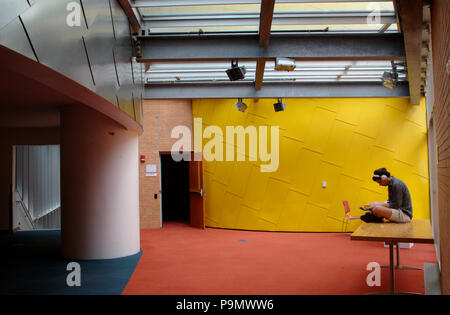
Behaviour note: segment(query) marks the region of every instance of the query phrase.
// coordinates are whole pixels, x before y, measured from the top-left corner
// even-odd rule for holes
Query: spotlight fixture
[[[381,77],[382,83],[383,86],[390,89],[394,89],[398,84],[398,75],[397,66],[403,66],[400,64],[395,64],[394,61],[391,61],[392,71],[385,71]],[[403,72],[403,71],[404,70],[400,71]]]
[[[398,77],[396,72],[384,72],[382,78],[381,78],[383,86],[390,89],[394,89],[398,84]]]
[[[231,68],[227,69],[226,72],[230,80],[230,81],[234,81],[244,79],[245,77],[246,70],[245,66],[238,67],[238,61],[236,60],[232,60],[231,64]]]
[[[383,86],[387,88],[393,89],[395,86],[395,81],[393,73],[389,72],[384,72],[382,78],[381,78]]]
[[[292,71],[296,68],[295,59],[289,58],[276,58],[275,63],[275,70],[278,71]]]
[[[239,111],[244,112],[245,112],[245,111],[248,107],[244,102],[243,104],[243,100],[242,98],[238,98],[238,102],[234,104]]]
[[[280,98],[279,97],[277,103],[274,103],[274,108],[275,112],[284,111],[286,107],[286,104],[282,102],[282,99]]]

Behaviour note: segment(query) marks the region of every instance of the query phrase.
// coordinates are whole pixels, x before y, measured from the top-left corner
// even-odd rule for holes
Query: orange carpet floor
[[[347,233],[293,233],[248,231],[217,229],[208,228],[204,230],[194,228],[184,223],[169,222],[160,229],[141,230],[141,247],[143,254],[134,272],[122,294],[179,295],[246,295],[361,294],[390,290],[389,268],[381,268],[381,286],[368,287],[366,279],[372,270],[365,270],[369,262],[376,262],[382,265],[389,265],[389,250],[380,242],[351,241]],[[400,264],[422,268],[425,262],[436,263],[434,244],[415,244],[411,249],[400,249]],[[424,293],[424,270],[396,270],[395,278],[396,291]]]

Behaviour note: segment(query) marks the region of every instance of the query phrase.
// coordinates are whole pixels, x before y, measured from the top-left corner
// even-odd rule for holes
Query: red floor
[[[366,270],[367,263],[374,262],[384,265],[389,263],[389,250],[379,242],[351,241],[347,235],[340,233],[295,233],[261,232],[215,229],[200,230],[183,223],[166,223],[162,229],[141,230],[141,246],[143,253],[135,271],[122,294],[203,295],[277,295],[326,294],[361,294],[380,291],[388,291],[390,287],[389,269],[381,269],[381,287],[369,287],[366,283],[366,278],[371,271]],[[423,268],[425,262],[436,263],[434,244],[414,244],[412,249],[401,249],[401,264]],[[424,270],[396,270],[396,291],[424,293]]]

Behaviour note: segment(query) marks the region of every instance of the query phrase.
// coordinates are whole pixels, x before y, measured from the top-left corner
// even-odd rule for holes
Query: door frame
[[[159,178],[159,184],[160,190],[159,188],[160,208],[160,228],[164,227],[163,226],[163,213],[162,196],[163,192],[162,191],[162,169],[161,156],[164,155],[171,155],[172,151],[168,151],[162,150],[163,151],[158,151],[159,155],[159,172],[158,170]],[[190,151],[190,156],[193,157],[194,155],[194,151]],[[191,202],[191,196],[190,187],[188,187],[189,191],[190,200]],[[203,217],[203,230],[205,227],[205,221]],[[191,207],[189,210],[189,217],[191,217]],[[204,198],[204,187],[202,187],[203,189],[203,193],[202,198]],[[192,225],[190,220],[188,224]],[[189,171],[189,173],[189,178],[191,175]],[[193,161],[187,161],[190,163]],[[188,167],[190,168],[190,164]]]

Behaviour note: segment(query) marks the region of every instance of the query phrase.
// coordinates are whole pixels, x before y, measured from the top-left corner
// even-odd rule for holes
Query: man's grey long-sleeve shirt
[[[409,191],[405,183],[399,179],[392,176],[390,184],[388,185],[389,207],[393,209],[398,209],[402,211],[406,214],[412,219],[412,203]]]

